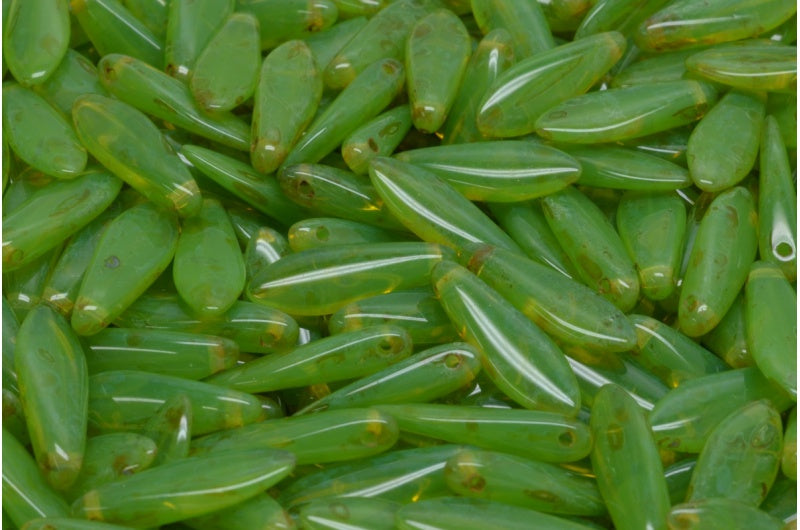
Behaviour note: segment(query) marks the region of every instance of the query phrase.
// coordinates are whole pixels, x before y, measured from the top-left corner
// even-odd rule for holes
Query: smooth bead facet
[[[165,39],[165,48],[163,69],[170,75],[183,81],[188,81],[193,72],[196,61],[213,37],[222,26],[235,7],[235,0],[170,0]],[[162,64],[150,64],[157,68],[162,70]]]
[[[147,421],[141,432],[156,443],[157,452],[153,465],[160,465],[168,462],[182,459],[188,456],[193,422],[192,403],[188,396],[184,394],[176,394],[168,398],[164,402]]]
[[[782,521],[756,508],[738,501],[721,498],[716,498],[679,504],[673,507],[668,516],[667,521],[668,529],[673,530],[728,530],[732,528],[743,528],[765,530],[781,530],[786,528]]]
[[[555,42],[539,2],[519,2],[515,0],[471,0],[472,13],[482,33],[486,34],[498,28],[504,28],[509,32],[513,40],[512,48],[517,59],[523,59],[543,53],[555,46]]]
[[[10,2],[9,10],[3,14],[3,57],[11,73],[17,81],[26,86],[40,84],[52,76],[67,51],[70,38],[70,14],[67,0],[16,0]]]
[[[409,105],[401,105],[383,113],[354,131],[342,144],[342,155],[349,168],[357,175],[362,175],[368,172],[370,160],[378,156],[389,157],[409,131],[412,124]]]

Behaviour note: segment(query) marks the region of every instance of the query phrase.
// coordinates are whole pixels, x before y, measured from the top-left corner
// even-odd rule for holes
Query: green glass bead
[[[253,14],[258,19],[261,30],[261,49],[273,48],[286,41],[305,37],[317,32],[323,31],[333,26],[337,20],[338,12],[335,2],[328,0],[237,0],[236,10]]]
[[[582,279],[584,283],[602,295],[624,312],[630,310],[637,302],[640,286],[637,272],[618,234],[598,206],[578,190],[568,187],[561,191],[543,198],[542,205],[545,217],[550,227]]]
[[[288,234],[289,244],[294,252],[300,252],[314,248],[343,245],[378,243],[394,242],[404,238],[394,233],[372,226],[349,220],[334,218],[310,218],[291,225]]]
[[[71,319],[73,328],[81,335],[92,335],[107,326],[142,294],[166,268],[172,259],[178,242],[178,224],[175,215],[150,203],[145,203],[127,210],[110,223],[98,242],[81,284]]]
[[[102,95],[107,95],[106,91],[100,82],[95,65],[83,55],[73,50],[69,49],[58,67],[46,81],[33,87],[34,91],[45,99],[54,107],[59,110],[65,115],[70,115],[73,103],[79,97],[84,94],[90,93]]]
[[[162,40],[153,33],[117,0],[70,0],[71,13],[77,20],[99,55],[104,56],[108,54],[122,54],[129,55],[156,67],[160,67],[164,60],[164,45]]]
[[[216,511],[206,515],[181,521],[183,525],[199,530],[295,530],[297,526],[292,518],[275,499],[266,493],[264,493],[225,509]]]
[[[726,45],[709,49],[693,55],[686,59],[687,70],[703,79],[719,83],[743,90],[755,90],[796,92],[797,72],[797,55],[795,46],[781,45],[773,43],[750,42],[746,41],[735,45]]]
[[[716,92],[710,84],[694,81],[677,81],[655,85],[644,85],[593,92],[570,99],[549,109],[536,120],[535,127],[536,133],[546,139],[561,142],[588,144],[633,139],[663,131],[693,122],[703,117],[716,100]]]
[[[507,30],[513,39],[512,47],[515,57],[519,60],[538,55],[556,46],[540,4],[536,2],[518,2],[514,0],[473,0],[471,3],[472,13],[482,33],[487,34],[494,29],[503,28]]]
[[[789,281],[795,281],[797,274],[797,217],[796,194],[792,179],[789,162],[778,124],[774,117],[768,116],[765,121],[761,139],[758,205],[759,223],[759,256],[763,260],[777,264]]]
[[[734,368],[742,368],[754,365],[747,343],[746,332],[744,292],[741,292],[718,325],[712,330],[701,338],[703,345],[723,360],[730,366]]]
[[[319,499],[325,499],[335,502],[335,498],[378,498],[396,502],[405,503],[448,494],[443,471],[447,460],[460,449],[457,445],[439,445],[438,446],[392,451],[365,459],[345,463],[301,478],[287,485],[278,498],[279,502],[288,509]]]
[[[125,530],[129,527],[84,520],[86,519],[60,518],[49,518],[37,519],[28,522],[23,528],[26,530]]]
[[[28,432],[22,404],[18,395],[15,391],[3,387],[2,390],[2,425],[4,429],[17,439],[21,443],[26,446],[30,446],[30,438]]]
[[[324,70],[324,82],[327,87],[335,90],[344,88],[349,85],[375,62],[390,59],[402,61],[405,53],[405,42],[412,28],[417,21],[441,6],[437,0],[400,0],[392,3],[372,17],[367,23],[333,58],[327,65],[320,65]]]
[[[15,525],[20,526],[31,520],[42,517],[67,517],[70,509],[61,496],[53,491],[42,475],[33,459],[22,444],[11,434],[4,429],[2,435],[3,472],[2,478],[3,511]]]
[[[622,313],[610,302],[589,288],[545,266],[503,249],[484,246],[475,248],[462,258],[470,270],[500,294],[544,331],[560,341],[585,347],[597,352],[616,352],[629,350],[635,343],[634,329]]]
[[[154,441],[157,449],[153,465],[155,466],[188,457],[191,437],[192,423],[192,405],[188,396],[184,394],[175,394],[165,400],[152,417],[147,420],[142,430],[144,435]]]
[[[262,173],[271,173],[281,165],[314,117],[319,105],[323,89],[321,75],[311,49],[302,41],[294,40],[283,44],[271,52],[263,62],[255,91],[252,128],[251,161],[254,168]]]
[[[653,409],[655,405],[669,390],[663,383],[633,360],[623,359],[619,361],[619,366],[605,366],[580,362],[581,361],[568,357],[569,364],[576,376],[581,392],[582,404],[591,407],[597,394],[602,387],[609,384],[614,384],[624,389],[644,410],[649,411]]]
[[[144,294],[114,321],[115,326],[123,327],[146,328],[205,334],[228,338],[236,342],[242,352],[262,354],[285,350],[294,346],[297,342],[299,330],[297,322],[288,315],[275,309],[250,302],[238,301],[224,314],[218,317],[201,319],[190,313],[175,295],[149,296]]]
[[[4,272],[12,271],[30,263],[62,243],[71,235],[79,230],[100,214],[109,206],[121,189],[122,181],[104,171],[95,171],[68,181],[56,181],[34,193],[31,197],[3,219],[3,264]]]
[[[2,280],[2,290],[11,308],[20,320],[24,320],[25,316],[41,302],[44,287],[61,253],[62,246],[58,245],[30,263],[13,271],[4,273]]]
[[[16,345],[16,339],[19,327],[19,322],[15,313],[5,296],[2,299],[2,333],[2,364],[2,388],[13,392],[18,395],[19,391],[17,380],[16,370],[14,366],[14,357]]]
[[[133,525],[139,527],[156,526],[208,513],[231,506],[248,499],[274,484],[290,473],[294,466],[294,456],[283,451],[260,449],[203,455],[176,461],[141,472],[123,481],[106,484],[90,491],[72,504],[72,515],[88,519]]]
[[[746,333],[748,348],[756,365],[765,376],[776,383],[793,396],[797,395],[797,303],[796,294],[778,266],[769,262],[757,261],[751,266],[745,289],[745,313]]]
[[[778,127],[782,138],[787,147],[792,148],[797,148],[797,133],[796,129],[797,115],[797,98],[796,94],[769,93],[767,103],[767,114],[773,116],[777,122]]]
[[[87,95],[78,99],[73,108],[73,118],[79,138],[91,154],[108,169],[156,204],[175,209],[182,216],[192,215],[198,211],[202,202],[199,188],[187,169],[180,160],[167,146],[161,133],[145,115],[122,102],[96,95]]]
[[[405,77],[404,67],[394,59],[382,59],[368,66],[348,85],[324,111],[317,115],[284,161],[285,166],[305,162],[314,164],[330,153],[344,141],[351,133],[376,116],[388,106],[401,91]],[[405,5],[402,1],[394,5]]]
[[[249,125],[238,117],[228,112],[217,112],[212,115],[205,112],[194,99],[190,90],[184,84],[145,62],[125,55],[112,54],[105,57],[97,64],[101,83],[115,97],[143,112],[163,120],[192,133],[240,151],[249,151],[251,138]]]
[[[433,147],[404,151],[395,157],[400,160],[428,170],[447,182],[468,199],[475,201],[518,202],[544,196],[560,190],[577,180],[581,172],[581,166],[574,158],[554,148],[522,141],[486,141],[475,144],[462,144]]]
[[[730,499],[716,498],[679,504],[673,507],[667,518],[667,525],[670,530],[721,530],[735,528],[757,528],[761,530],[780,530],[785,528],[782,521],[754,507]]]
[[[470,39],[466,29],[460,19],[449,10],[441,9],[429,14],[415,23],[406,41],[405,60],[407,79],[407,87],[412,121],[416,129],[426,133],[434,132],[442,126],[457,94],[471,51]]]
[[[87,163],[87,152],[78,140],[73,129],[63,116],[42,97],[33,91],[11,82],[3,83],[3,129],[8,135],[8,144],[17,156],[32,167],[54,177],[65,179],[72,179],[83,172]]]
[[[481,363],[489,378],[513,400],[527,408],[558,412],[571,416],[577,413],[580,406],[580,395],[576,379],[569,367],[564,355],[555,343],[532,322],[492,289],[464,268],[446,261],[434,268],[431,279],[434,290],[447,314],[463,338],[481,351]]]
[[[264,392],[351,379],[371,374],[411,355],[412,343],[406,331],[399,327],[386,325],[339,334],[302,345],[287,353],[263,357],[246,363],[241,367],[230,369],[206,379],[210,383],[246,392]]]
[[[170,0],[158,0],[154,1],[150,0],[122,0],[123,4],[130,13],[139,20],[155,35],[163,41],[166,34],[168,19]]]
[[[27,86],[40,84],[48,79],[53,74],[66,53],[70,38],[70,22],[69,7],[66,0],[16,0],[11,2],[8,12],[4,12],[3,21],[3,58],[11,73],[20,84]]]
[[[786,424],[783,449],[781,457],[781,468],[783,475],[796,482],[797,478],[797,412],[795,406],[792,410],[787,420]]]
[[[562,248],[546,221],[539,201],[534,201],[527,203],[489,203],[489,209],[505,232],[513,239],[530,259],[547,266],[568,278],[576,278],[577,274],[568,257]]]
[[[97,432],[140,431],[166,401],[178,394],[185,394],[192,403],[192,436],[240,426],[264,420],[270,411],[268,407],[271,403],[264,403],[255,396],[202,382],[145,372],[123,370],[119,371],[108,371],[92,375],[90,381],[89,429]]]
[[[108,328],[87,339],[88,347],[86,351],[87,362],[90,374],[111,370],[122,370],[126,369],[157,373],[190,379],[201,379],[219,371],[235,366],[239,351],[238,345],[232,340],[213,336],[165,330],[126,328]]]
[[[260,275],[250,281],[247,288],[248,295],[254,301],[280,309],[294,315],[320,315],[329,314],[353,301],[382,293],[419,287],[427,284],[430,273],[436,263],[453,255],[449,249],[434,244],[413,242],[393,242],[322,247],[291,255],[265,267]]]
[[[670,501],[673,506],[681,503],[686,499],[686,494],[697,459],[692,457],[677,462],[665,468],[665,478],[669,492]]]
[[[787,410],[793,402],[779,387],[770,382],[755,368],[743,368],[699,377],[685,382],[662,398],[650,414],[649,419],[655,439],[661,448],[690,453],[700,453],[712,430],[727,416],[749,402],[761,399],[769,399],[779,411]]]
[[[266,226],[259,228],[251,239],[247,243],[244,255],[247,282],[259,274],[261,270],[271,263],[275,262],[291,252],[287,239],[280,233]]]
[[[625,145],[641,152],[662,158],[684,167],[687,166],[685,155],[690,134],[692,129],[689,127],[685,126],[670,129],[643,137],[621,142]]]
[[[580,25],[575,32],[575,38],[581,38],[601,32],[613,30],[617,31],[629,38],[642,21],[667,4],[667,0],[636,0],[632,2],[627,0],[602,0],[594,3],[593,7],[587,12]]]
[[[369,182],[348,171],[320,164],[299,164],[286,167],[279,172],[278,181],[284,194],[297,204],[323,215],[355,221],[391,230],[404,230],[404,226],[389,212],[382,199]]]
[[[613,146],[564,145],[560,148],[579,161],[582,170],[576,184],[593,187],[645,191],[650,192],[675,190],[692,185],[687,169],[659,157],[632,149]]]
[[[357,175],[363,175],[367,173],[371,159],[379,156],[383,157],[390,156],[409,131],[412,123],[412,117],[408,105],[401,105],[383,113],[354,131],[342,144],[342,155],[349,168]]]
[[[778,472],[783,445],[781,420],[777,411],[767,401],[756,401],[735,411],[721,421],[711,432],[694,469],[686,498],[687,502],[716,498],[725,498],[756,507],[763,501]]]
[[[755,258],[757,247],[757,217],[752,196],[746,188],[734,187],[716,196],[701,221],[691,253],[681,289],[678,315],[680,330],[690,337],[703,335],[715,327],[730,307],[745,282],[751,264]]]
[[[257,18],[247,13],[235,13],[230,16],[212,38],[197,58],[189,82],[190,89],[196,101],[205,109],[211,111],[226,111],[231,110],[247,100],[254,92],[261,63],[259,26]]]
[[[568,32],[576,30],[581,20],[589,10],[594,2],[590,0],[540,0],[539,4],[546,18],[551,31],[555,33]]]
[[[4,218],[15,210],[28,199],[32,196],[34,192],[54,182],[56,179],[30,167],[29,166],[16,174],[12,178],[2,199],[3,212]]]
[[[516,64],[498,76],[483,96],[477,115],[477,127],[484,136],[502,137],[517,136],[533,132],[539,127],[537,120],[543,119],[552,114],[545,111],[587,91],[621,58],[626,46],[624,38],[618,32],[608,32],[581,39],[534,55]]]
[[[401,506],[399,503],[370,498],[354,498],[342,497],[334,501],[328,500],[313,501],[302,506],[299,511],[299,518],[302,528],[310,530],[322,530],[338,528],[346,528],[350,530],[394,530],[394,515]]]
[[[448,460],[444,471],[447,484],[456,494],[508,504],[548,513],[592,516],[606,514],[605,506],[594,481],[558,466],[507,454],[474,449],[464,449]]]
[[[752,37],[776,27],[795,14],[796,4],[788,0],[770,0],[766,2],[747,0],[714,0],[700,3],[689,0],[680,0],[667,4],[664,8],[647,18],[637,29],[633,37],[637,46],[644,51],[661,52],[676,49],[702,46]]]
[[[666,529],[665,520],[670,508],[669,497],[662,464],[644,413],[634,400],[622,389],[614,384],[602,388],[595,397],[591,412],[590,422],[594,443],[591,453],[591,461],[599,489],[615,527],[620,530],[631,529]]]
[[[357,16],[347,20],[341,20],[334,25],[322,31],[310,34],[303,39],[311,51],[318,70],[322,72],[341,49],[367,24],[367,19],[363,16]],[[345,15],[341,2],[346,0],[334,0],[339,10],[340,19]],[[372,8],[376,6],[373,0],[365,0],[363,1],[370,3]],[[359,3],[363,0],[354,0]]]
[[[463,530],[478,530],[486,528],[502,528],[506,530],[522,530],[532,528],[546,528],[550,530],[589,530],[591,527],[565,519],[523,508],[508,505],[503,503],[456,497],[443,497],[405,505],[397,512],[395,518],[396,529],[405,530],[415,530],[421,528],[428,530],[444,530],[457,528]]]
[[[779,475],[770,490],[768,495],[762,503],[759,508],[763,511],[781,520],[786,524],[783,530],[790,530],[796,525],[797,515],[797,482]]]
[[[654,193],[628,192],[623,197],[616,212],[616,224],[619,235],[638,272],[642,295],[652,300],[661,300],[667,298],[674,290],[680,268],[685,231],[686,215],[685,207],[682,199],[674,193]]]
[[[691,49],[648,56],[624,67],[611,81],[610,88],[621,88],[644,84],[678,81],[685,77],[686,71],[685,60],[692,55],[698,53],[697,49]]]
[[[476,121],[480,104],[489,87],[494,83],[498,76],[504,72],[514,63],[513,39],[506,29],[498,28],[491,31],[479,42],[468,63],[454,102],[440,131],[443,137],[442,144],[453,144],[475,142],[482,140],[484,136],[478,129]]]
[[[235,0],[169,0],[167,23],[166,29],[163,66],[166,73],[184,82],[189,81],[194,71],[195,64],[198,58],[217,32],[221,29],[229,15],[233,12],[235,5]],[[162,63],[151,63],[152,66],[161,69]],[[232,62],[237,59],[228,59]]]
[[[374,409],[343,409],[310,415],[270,421],[210,435],[194,440],[192,444],[192,454],[222,452],[274,447],[294,453],[298,465],[319,464],[364,458],[385,451],[396,443],[399,431],[397,424],[393,418]]]
[[[370,168],[370,179],[377,192],[385,202],[387,209],[409,229],[423,240],[457,248],[465,244],[482,242],[517,251],[517,245],[478,208],[446,182],[427,170],[399,160],[377,157],[372,162]]]
[[[153,463],[157,453],[157,447],[154,441],[146,436],[134,433],[113,433],[94,437],[90,437],[87,441],[83,465],[77,479],[65,493],[65,498],[72,501],[81,496],[88,491],[106,483],[125,479],[132,475],[150,467]]]

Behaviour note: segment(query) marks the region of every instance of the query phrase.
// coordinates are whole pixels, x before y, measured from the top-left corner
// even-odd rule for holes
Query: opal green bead
[[[28,264],[9,272],[4,273],[2,279],[2,292],[7,299],[11,308],[20,320],[24,320],[26,315],[41,302],[43,290],[46,282],[61,253],[62,246],[59,245]]]
[[[765,376],[779,385],[788,393],[796,397],[797,393],[797,304],[796,293],[777,265],[768,262],[758,261],[751,266],[745,289],[745,313],[746,333],[748,348],[756,365]]]
[[[471,0],[472,13],[483,34],[487,34],[491,31],[500,28],[507,29],[513,40],[514,56],[519,60],[538,55],[552,48],[556,45],[539,2],[518,2],[514,0]]]
[[[778,411],[786,410],[794,402],[779,387],[768,380],[755,368],[751,367],[702,376],[685,382],[662,398],[650,414],[649,419],[655,439],[661,448],[690,453],[699,453],[703,448],[712,430],[728,415],[750,402],[761,399],[769,399]]]
[[[542,205],[545,217],[551,229],[578,272],[581,280],[614,304],[623,312],[628,311],[636,304],[640,289],[638,274],[617,232],[597,205],[582,193],[571,186],[561,191],[543,198]]]
[[[440,9],[417,21],[413,27],[406,41],[405,60],[407,79],[407,86],[412,122],[417,130],[427,133],[435,132],[442,126],[453,104],[471,52],[470,38],[461,20],[449,10]]]
[[[797,412],[795,406],[791,412],[786,423],[783,449],[781,457],[781,468],[783,475],[796,482],[797,476]]]
[[[690,134],[692,129],[687,126],[683,126],[652,134],[641,138],[637,138],[621,142],[626,146],[630,147],[638,151],[655,156],[670,161],[683,167],[687,166],[685,155]]]
[[[74,178],[83,172],[87,163],[86,149],[82,146],[68,121],[42,97],[33,91],[12,82],[3,83],[3,130],[8,134],[7,143],[17,156],[32,167],[54,177],[65,179]]]
[[[236,0],[169,0],[165,39],[164,60],[163,64],[149,63],[160,70],[162,66],[168,74],[184,82],[189,81],[194,71],[195,64],[200,55],[234,10]],[[232,62],[239,58],[228,58]]]
[[[765,121],[762,137],[759,157],[760,163],[758,205],[758,238],[760,259],[777,264],[789,281],[795,281],[797,274],[797,217],[796,194],[792,179],[789,161],[778,123],[773,116],[768,116]]]
[[[669,530],[722,530],[734,528],[757,528],[761,530],[780,530],[785,528],[782,521],[752,506],[734,500],[722,498],[715,498],[679,504],[673,507],[668,516],[667,521]]]
[[[146,436],[134,433],[111,433],[89,438],[87,442],[83,465],[77,479],[65,493],[65,498],[72,501],[81,496],[88,491],[106,483],[122,480],[151,466],[157,454],[157,447],[154,441]]]
[[[613,30],[617,31],[629,38],[642,21],[667,4],[668,0],[602,0],[594,3],[593,7],[587,12],[581,23],[575,32],[575,38],[581,38],[601,32]]]
[[[423,240],[456,248],[470,242],[475,243],[481,242],[518,251],[517,245],[478,208],[449,184],[427,170],[403,161],[381,157],[376,157],[370,165],[370,179],[377,192],[383,199],[388,210],[408,228]]]
[[[130,13],[139,20],[155,35],[160,39],[163,40],[165,36],[167,27],[170,1],[166,1],[136,0],[122,0],[123,4]]]
[[[530,259],[547,266],[568,278],[576,278],[577,274],[569,259],[547,223],[538,200],[525,203],[489,203],[489,208],[499,225],[518,245]]]
[[[229,507],[250,498],[279,481],[294,469],[294,457],[285,451],[259,449],[203,455],[176,461],[141,472],[123,481],[106,484],[88,492],[72,505],[72,514],[89,520],[106,521],[143,527],[156,526],[208,513]]]
[[[156,443],[157,452],[153,464],[155,466],[188,457],[191,437],[193,418],[191,401],[186,394],[175,394],[165,400],[152,417],[147,420],[141,432]]]
[[[148,296],[144,295],[138,299],[113,322],[116,326],[180,331],[225,337],[238,343],[241,352],[262,354],[285,350],[294,346],[297,342],[299,330],[297,322],[293,318],[278,310],[258,304],[238,300],[225,314],[218,317],[201,319],[190,313],[175,295]]]
[[[18,395],[19,391],[15,366],[14,357],[19,326],[19,322],[7,299],[3,295],[2,300],[2,341],[2,388],[13,392]]]
[[[86,351],[87,363],[90,373],[97,373],[110,370],[134,370],[157,373],[190,379],[201,379],[219,371],[235,366],[239,352],[239,346],[232,340],[214,336],[166,330],[126,328],[108,328],[87,339],[88,347]]]
[[[619,60],[625,49],[625,39],[618,32],[607,32],[581,39],[534,55],[519,62],[498,76],[486,92],[478,110],[477,127],[484,136],[502,137],[517,136],[529,133],[540,128],[537,121],[551,114],[546,111],[572,98],[586,92]]]
[[[263,62],[255,91],[252,127],[251,161],[254,168],[263,173],[271,173],[281,165],[314,117],[319,105],[323,90],[321,74],[311,50],[303,41],[294,40],[284,43],[270,53]]]
[[[427,402],[446,395],[463,387],[475,378],[480,369],[478,354],[474,348],[464,343],[450,343],[425,350],[386,368],[351,383],[317,400],[297,413],[301,414],[326,410],[398,403]]]
[[[368,22],[364,16],[357,16],[346,20],[340,20],[336,24],[321,31],[310,34],[303,39],[306,44],[311,51],[320,74],[339,52]],[[337,5],[341,17],[345,15],[339,1]],[[372,0],[366,0],[373,7],[377,7]]]
[[[267,493],[263,493],[228,508],[216,511],[206,515],[182,521],[183,525],[199,530],[295,530],[297,527],[289,513],[285,511],[281,505]]]
[[[670,501],[673,506],[681,503],[685,500],[692,473],[696,465],[697,459],[692,457],[679,461],[665,468],[665,478],[669,492]]]
[[[2,477],[2,486],[4,521],[5,527],[5,513],[15,525],[20,526],[31,520],[43,517],[67,517],[69,513],[69,507],[60,495],[53,491],[42,475],[33,459],[22,444],[11,434],[4,429],[2,435],[3,470]]]
[[[258,78],[258,74],[261,63],[259,26],[257,18],[247,13],[233,13],[211,39],[197,58],[189,82],[190,89],[196,101],[205,109],[211,111],[228,111],[238,106],[250,97],[254,92]]]
[[[576,159],[554,148],[523,141],[486,141],[473,144],[447,145],[404,151],[395,157],[400,160],[428,170],[447,182],[468,199],[475,201],[518,202],[544,196],[558,191],[578,180],[582,168]]]
[[[58,490],[65,490],[76,480],[82,464],[86,441],[86,414],[88,398],[88,374],[84,351],[76,335],[62,316],[46,305],[39,305],[26,316],[18,331],[14,359],[22,403],[35,456],[44,477],[51,486]]]
[[[622,388],[646,411],[652,410],[657,402],[670,390],[658,379],[633,360],[623,359],[619,361],[619,366],[607,366],[585,363],[575,359],[567,357],[569,364],[576,376],[581,391],[582,405],[591,407],[598,392],[605,385],[614,384]]]
[[[564,355],[555,343],[523,314],[519,312],[495,291],[467,270],[446,260],[432,270],[431,280],[434,290],[447,314],[463,339],[477,347],[481,354],[481,364],[487,375],[502,391],[519,404],[531,409],[558,412],[572,417],[580,407],[580,395],[576,379],[569,367]]]
[[[615,385],[609,385],[602,388],[595,397],[591,412],[590,422],[594,443],[591,453],[591,461],[599,489],[615,527],[620,530],[651,529],[666,529],[666,516],[670,508],[670,502],[662,464],[645,415],[634,399],[621,388]]]
[[[354,498],[342,497],[334,501],[328,500],[313,501],[301,507],[299,511],[299,518],[302,528],[310,530],[325,530],[335,528],[347,528],[351,530],[394,530],[394,515],[401,506],[399,503],[370,498]]]
[[[332,0],[337,7],[340,19],[350,19],[354,17],[371,17],[378,13],[389,4],[392,0]],[[341,24],[340,21],[337,26]]]
[[[328,0],[236,0],[236,11],[251,13],[258,19],[261,31],[261,49],[273,48],[286,41],[305,37],[317,32],[323,31],[333,26],[337,20],[338,12],[335,2]]]
[[[592,527],[536,511],[509,505],[503,503],[456,497],[442,497],[406,505],[397,512],[395,518],[396,528],[402,530],[415,530],[421,528],[432,530],[445,530],[449,529],[476,530],[495,527],[507,530],[522,530],[532,528],[546,528],[550,530],[588,530]]]
[[[696,81],[677,81],[655,85],[644,85],[593,92],[567,100],[549,109],[536,120],[535,127],[536,133],[546,139],[561,142],[588,144],[619,141],[637,138],[681,126],[695,121],[703,117],[716,100],[717,94],[711,85]]]
[[[412,118],[409,105],[401,105],[379,115],[353,132],[342,144],[342,155],[348,167],[357,175],[363,175],[367,173],[370,161],[377,156],[385,157],[390,156],[409,131],[412,123]]]
[[[192,435],[199,435],[223,429],[228,429],[264,420],[268,414],[275,415],[276,411],[270,409],[271,403],[261,401],[258,397],[202,382],[145,372],[123,370],[103,372],[90,376],[89,429],[97,432],[140,431],[164,404],[175,395],[185,394],[192,403]]]
[[[335,167],[318,164],[300,164],[284,167],[277,178],[284,195],[299,205],[323,215],[355,221],[387,229],[404,231],[404,227],[392,214],[384,204],[382,199],[368,181],[350,172]]]
[[[28,522],[23,528],[26,530],[126,530],[128,527],[92,521],[84,519],[65,518],[59,517],[53,518],[36,519]]]
[[[719,324],[712,330],[701,338],[702,344],[733,368],[743,368],[754,364],[747,342],[746,332],[745,311],[744,293],[740,292],[736,299]]]
[[[15,210],[28,199],[32,196],[34,192],[52,183],[56,179],[30,167],[28,167],[15,174],[7,187],[7,191],[2,198],[3,213],[5,217]]]
[[[678,315],[680,330],[691,337],[703,335],[715,327],[730,307],[745,282],[751,264],[755,258],[757,247],[757,218],[754,201],[749,191],[742,187],[734,187],[716,196],[701,221],[691,253],[681,289]]]
[[[372,226],[349,220],[334,218],[310,218],[291,225],[288,234],[289,244],[294,252],[300,252],[314,248],[343,245],[378,243],[400,241],[403,237],[391,232]]]
[[[293,315],[320,315],[329,314],[356,300],[383,293],[419,287],[426,285],[432,268],[441,260],[452,256],[452,251],[439,245],[415,242],[393,242],[322,247],[287,256],[280,260],[265,267],[260,275],[251,280],[247,288],[248,295],[253,301],[274,307]]]
[[[695,49],[690,49],[647,56],[625,67],[613,77],[610,84],[611,88],[621,88],[644,84],[678,81],[684,78],[687,72],[685,62],[688,57],[699,52]]]
[[[745,42],[712,48],[693,55],[686,59],[686,69],[703,79],[719,83],[743,90],[796,92],[797,74],[797,54],[795,46],[775,44],[770,41],[764,43],[757,41]]]
[[[79,97],[84,94],[90,93],[102,95],[106,95],[106,91],[100,82],[95,65],[88,58],[72,49],[69,49],[61,62],[54,72],[45,82],[34,86],[33,90],[65,115],[70,115],[73,103]]]
[[[327,65],[319,65],[324,69],[324,82],[327,87],[335,90],[347,87],[373,63],[387,59],[402,61],[405,51],[405,42],[415,23],[429,13],[440,7],[441,3],[436,0],[400,0],[392,3],[372,17],[367,23],[330,61]]]
[[[401,91],[405,77],[404,67],[395,59],[382,59],[368,66],[340,93],[332,103],[313,120],[285,160],[284,166],[305,162],[310,163],[317,162],[337,148],[351,133],[376,116],[388,106]],[[397,5],[404,5],[400,1]]]
[[[376,296],[356,301],[343,307],[331,315],[328,321],[330,334],[336,334],[382,323],[390,323],[402,326],[409,332],[415,346],[422,344],[433,344],[458,340],[458,335],[441,305],[429,289],[424,290],[400,291]]]
[[[94,171],[69,181],[56,181],[34,193],[30,198],[3,219],[3,262],[4,272],[12,271],[30,263],[62,243],[71,235],[86,225],[110,205],[121,189],[122,181],[105,171]]]
[[[145,203],[128,209],[109,224],[98,242],[81,284],[71,318],[72,326],[79,335],[93,335],[107,326],[142,294],[166,268],[172,259],[178,242],[178,224],[175,215],[150,203]]]
[[[568,32],[576,30],[582,19],[592,6],[594,2],[591,0],[541,0],[539,3],[551,30],[556,33],[563,32]]]
[[[298,465],[319,464],[364,458],[387,450],[396,443],[399,431],[397,424],[393,418],[374,409],[344,409],[297,417],[274,420],[213,434],[194,440],[192,444],[192,454],[224,452],[273,447],[293,453]]]
[[[20,84],[27,86],[40,84],[52,76],[67,51],[70,38],[70,14],[67,0],[15,0],[10,3],[9,11],[3,13],[3,58],[11,73]]]
[[[481,141],[485,136],[478,130],[476,119],[481,101],[489,87],[498,77],[513,64],[514,58],[512,37],[505,28],[498,28],[491,31],[479,42],[468,63],[454,102],[440,131],[443,137],[442,141],[444,145]]]
[[[711,432],[694,469],[686,498],[688,502],[706,499],[725,498],[756,507],[763,501],[779,470],[783,444],[781,419],[777,411],[766,401],[756,401],[736,410],[720,422]]]
[[[797,514],[797,482],[779,475],[770,490],[766,498],[762,503],[759,508],[772,516],[782,520],[786,524],[785,529],[789,530],[796,524]]]
[[[115,97],[143,112],[163,120],[192,133],[241,151],[248,151],[250,147],[250,126],[240,118],[227,112],[206,113],[195,100],[190,90],[184,84],[145,62],[126,55],[112,54],[103,57],[98,64],[98,69],[101,83]]]
[[[767,103],[767,114],[773,116],[777,122],[778,127],[782,138],[787,147],[793,148],[797,148],[797,133],[795,124],[797,120],[797,94],[769,93]]]
[[[153,33],[117,0],[70,0],[71,13],[77,20],[99,55],[104,56],[108,54],[125,54],[136,58],[158,68],[164,63],[164,45],[162,40]]]
[[[409,356],[413,350],[409,334],[398,326],[377,326],[324,338],[299,346],[290,352],[267,356],[249,362],[239,367],[227,370],[205,380],[209,383],[251,393],[264,392],[351,379],[374,373]]]
[[[249,280],[256,276],[266,266],[280,259],[291,252],[287,239],[279,232],[266,226],[259,228],[252,238],[248,242],[244,254],[246,277]]]
[[[97,95],[87,95],[77,99],[73,108],[73,118],[79,139],[94,157],[113,173],[156,204],[176,210],[182,216],[194,215],[199,209],[202,202],[199,188],[186,167],[167,145],[161,132],[144,114],[123,102]]]
[[[591,289],[568,278],[544,265],[539,264],[504,249],[485,246],[473,248],[462,258],[469,269],[529,318],[544,331],[558,340],[600,352],[617,352],[629,350],[635,343],[635,331],[623,313],[610,302]]]
[[[21,443],[26,446],[30,446],[30,438],[28,432],[26,420],[20,398],[16,392],[4,387],[2,390],[2,425],[4,429],[17,439]]]
[[[794,14],[796,10],[796,4],[788,0],[770,0],[766,2],[749,0],[714,0],[700,3],[689,0],[680,0],[667,4],[664,8],[647,18],[637,29],[633,37],[636,45],[644,51],[657,52],[707,45],[753,37],[778,26]]]

